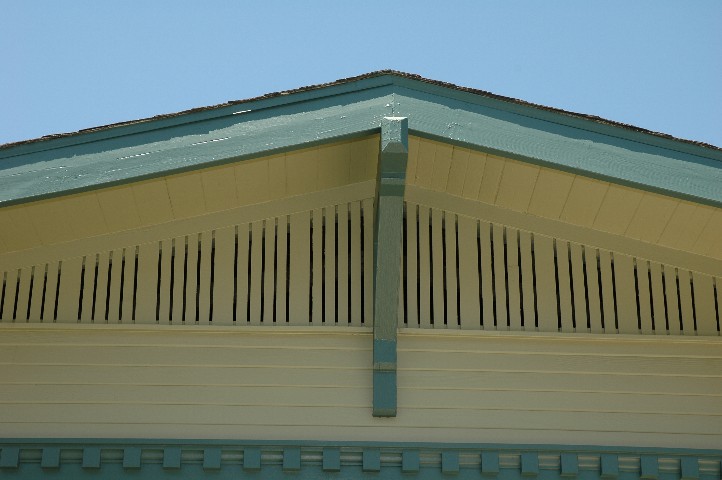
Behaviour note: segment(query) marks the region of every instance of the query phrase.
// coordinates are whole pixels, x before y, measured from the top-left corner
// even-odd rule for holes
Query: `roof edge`
[[[529,107],[537,110],[559,114],[570,118],[586,120],[602,125],[610,126],[669,140],[712,150],[718,152],[722,152],[722,148],[705,142],[686,139],[593,115],[579,113],[526,101],[483,90],[461,86],[451,83],[430,79],[419,75],[391,69],[385,69],[336,80],[331,82],[306,86],[293,89],[270,93],[250,98],[230,101],[210,106],[198,107],[177,112],[157,115],[149,117],[87,128],[72,132],[46,135],[41,137],[0,144],[0,151],[6,150],[26,145],[35,145],[60,139],[71,138],[93,133],[109,131],[116,128],[138,125],[149,124],[156,121],[176,118],[204,112],[211,112],[234,106],[316,91],[326,88],[349,84],[379,77],[391,77],[389,84],[394,83],[392,78],[400,78],[419,82],[456,91],[484,97],[520,106]]]

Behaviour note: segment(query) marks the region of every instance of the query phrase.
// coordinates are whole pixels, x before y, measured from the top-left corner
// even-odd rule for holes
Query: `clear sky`
[[[224,102],[390,68],[568,110],[595,115],[678,136],[722,146],[722,0],[628,0],[364,1],[145,1],[3,0],[0,7],[0,144]]]

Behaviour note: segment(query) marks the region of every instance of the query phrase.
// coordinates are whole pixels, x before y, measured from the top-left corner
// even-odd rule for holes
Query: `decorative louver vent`
[[[373,305],[373,199],[366,199],[138,244],[1,272],[0,319],[4,322],[34,322],[259,325],[282,324],[371,326]],[[404,253],[399,326],[405,327],[563,332],[720,335],[721,279],[706,274],[490,222],[407,201],[404,223]]]
[[[406,203],[404,247],[403,322],[406,327],[565,332],[720,335],[720,279],[680,268],[484,221],[421,205]]]
[[[372,241],[372,199],[340,204],[162,240],[3,272],[0,297],[0,318],[4,322],[36,322],[218,324],[267,324],[362,325],[371,320],[372,298],[364,293],[372,291],[372,258],[363,254]]]

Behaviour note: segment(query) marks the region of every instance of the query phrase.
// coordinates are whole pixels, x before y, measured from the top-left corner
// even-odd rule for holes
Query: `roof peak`
[[[408,81],[413,81],[488,98],[558,114],[569,117],[587,120],[600,124],[612,126],[647,134],[657,137],[721,151],[722,148],[705,142],[686,139],[593,115],[564,110],[494,93],[489,91],[457,85],[452,83],[436,80],[412,73],[391,69],[384,69],[343,78],[330,82],[305,86],[293,89],[267,93],[260,96],[245,99],[233,100],[218,104],[200,107],[143,118],[86,128],[77,131],[46,135],[30,139],[0,144],[0,151],[18,146],[43,142],[61,138],[66,138],[131,125],[142,124],[164,119],[178,117],[198,112],[211,111],[231,106],[318,90],[380,77],[389,76]]]

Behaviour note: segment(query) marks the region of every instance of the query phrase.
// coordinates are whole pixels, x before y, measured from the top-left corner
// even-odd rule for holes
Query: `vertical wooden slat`
[[[278,262],[276,276],[276,323],[286,323],[287,319],[288,281],[289,281],[288,272],[288,260],[287,256],[288,250],[288,217],[284,215],[277,219],[278,225],[277,256]]]
[[[374,261],[373,257],[374,223],[374,218],[373,199],[369,198],[362,201],[363,225],[363,260],[364,280],[362,285],[364,302],[364,316],[363,320],[366,325],[373,325],[374,293],[373,287],[374,283]],[[403,295],[400,295],[401,301],[403,301]],[[403,283],[403,270],[401,280]],[[399,318],[403,319],[403,315]],[[329,264],[327,262],[327,269]]]
[[[198,287],[199,291],[198,299],[199,317],[199,323],[204,324],[208,324],[210,320],[211,311],[211,270],[213,231],[206,231],[199,234],[201,242],[201,248],[199,253],[200,257],[200,282]]]
[[[159,244],[156,241],[151,243],[141,244],[138,251],[138,262],[136,300],[135,323],[141,323],[145,324],[156,323],[158,267]]]
[[[443,218],[443,211],[433,208],[431,210],[431,221],[432,225],[431,234],[432,243],[431,247],[432,263],[432,270],[431,281],[433,296],[433,302],[432,321],[434,326],[438,328],[443,328],[446,322],[444,271],[445,266],[444,261],[443,234],[442,224]]]
[[[45,287],[45,299],[41,311],[41,320],[45,323],[52,323],[55,318],[55,310],[58,279],[58,262],[51,262],[47,264],[47,277]]]
[[[445,227],[446,263],[445,267],[446,283],[446,303],[447,325],[450,328],[459,328],[459,310],[457,277],[458,273],[457,260],[457,215],[450,212],[444,212]]]
[[[668,321],[668,332],[672,335],[678,335],[681,333],[680,324],[680,315],[677,290],[677,272],[675,267],[668,266],[664,266],[663,269],[665,284],[665,293]]]
[[[602,322],[602,298],[600,297],[599,272],[597,260],[597,250],[590,247],[583,247],[583,253],[585,261],[587,275],[588,289],[589,315],[590,333],[604,333]]]
[[[506,281],[506,264],[505,251],[504,227],[496,224],[493,227],[493,236],[494,276],[496,311],[496,328],[499,330],[508,330],[507,300]]]
[[[413,203],[407,203],[406,208],[406,230],[405,234],[406,250],[406,262],[407,266],[406,279],[406,315],[407,327],[419,327],[418,295],[418,282],[419,278],[417,258],[418,254],[418,206]]]
[[[60,266],[61,271],[60,280],[60,285],[57,302],[57,323],[78,323],[78,313],[81,276],[83,257],[75,257],[63,260]],[[6,299],[8,298],[6,292]]]
[[[508,313],[509,317],[509,329],[513,331],[522,331],[522,301],[520,287],[520,273],[519,250],[519,231],[512,228],[506,228],[506,258],[508,280],[507,285],[507,293],[509,301]]]
[[[534,244],[534,256],[536,276],[536,294],[538,313],[538,327],[539,331],[548,332],[558,332],[557,301],[554,259],[554,246],[552,238],[541,235],[534,235],[533,240]]]
[[[694,292],[695,308],[697,323],[697,331],[698,335],[718,335],[716,319],[715,302],[713,284],[713,277],[696,272],[693,272]]]
[[[236,322],[243,324],[248,323],[248,315],[247,311],[248,301],[248,268],[250,260],[249,255],[249,242],[250,224],[242,224],[237,227],[237,253],[238,257],[237,261],[236,270],[237,289],[236,294],[237,298],[236,305]]]
[[[251,272],[250,281],[250,311],[249,322],[254,325],[259,325],[261,322],[261,308],[262,300],[261,296],[263,269],[263,258],[262,253],[264,238],[263,239],[264,221],[259,219],[251,224],[250,240],[251,244],[250,255]]]
[[[276,274],[276,237],[277,233],[276,218],[268,218],[265,223],[265,262],[263,310],[263,322],[268,325],[272,325],[275,320],[274,316],[275,296]]]
[[[336,271],[337,263],[336,244],[336,206],[329,206],[324,209],[326,227],[325,228],[325,300],[324,304],[326,325],[335,325],[337,313],[336,308],[336,294],[337,282]]]
[[[480,252],[481,261],[482,311],[482,327],[486,330],[492,330],[496,329],[495,323],[494,296],[494,278],[491,265],[493,252],[491,246],[491,225],[485,221],[480,221],[477,226],[477,247]]]
[[[98,261],[97,253],[96,254],[88,255],[83,258],[82,283],[82,297],[81,301],[82,305],[80,313],[80,321],[83,323],[91,323],[93,315],[93,296],[96,291],[96,283],[97,279],[96,274],[96,269]]]
[[[120,299],[121,286],[122,268],[123,248],[116,248],[111,253],[112,266],[110,284],[110,296],[108,300],[108,306],[107,319],[109,323],[117,323],[119,320],[120,306],[121,298]]]
[[[603,320],[604,329],[605,333],[616,333],[616,320],[615,305],[614,288],[611,263],[611,254],[608,250],[599,249],[599,268],[601,275],[602,292]]]
[[[419,220],[418,223],[418,265],[419,287],[418,296],[419,312],[419,326],[422,328],[428,328],[432,326],[431,298],[431,278],[430,237],[429,233],[430,217],[430,211],[428,207],[419,204],[418,209]]]
[[[639,306],[641,326],[641,332],[648,335],[654,333],[652,318],[650,290],[649,275],[649,266],[647,260],[637,259],[636,262],[639,297]]]
[[[588,307],[587,303],[590,293],[588,290],[588,274],[585,274],[585,266],[583,258],[583,247],[577,243],[569,242],[572,272],[572,283],[574,290],[574,308],[576,323],[576,332],[588,332],[590,323],[587,315]],[[598,295],[598,293],[595,289],[594,293]]]
[[[458,216],[458,233],[459,275],[460,307],[460,325],[462,329],[480,329],[481,320],[478,260],[477,233],[477,220],[464,216]]]
[[[522,283],[522,301],[524,313],[523,320],[523,329],[526,331],[535,331],[536,315],[535,301],[536,302],[534,282],[534,272],[532,258],[532,237],[530,232],[519,231],[519,241],[520,263],[521,267],[520,272]]]
[[[290,215],[290,231],[291,235],[290,258],[290,281],[289,302],[291,311],[289,312],[290,324],[307,325],[309,321],[310,265],[310,212],[301,212]]]
[[[361,280],[361,206],[359,201],[354,201],[349,204],[351,234],[350,232],[351,252],[351,264],[350,275],[351,295],[350,299],[351,305],[351,324],[357,326],[361,326],[361,291],[362,287]]]
[[[312,288],[311,309],[312,311],[311,320],[314,325],[322,325],[324,312],[323,297],[323,283],[324,273],[323,268],[324,264],[323,237],[323,213],[321,208],[317,208],[312,211],[312,223],[311,246],[313,256],[311,268],[312,274]]]
[[[679,269],[678,273],[679,287],[679,298],[681,306],[682,323],[683,325],[682,333],[685,335],[695,335],[695,321],[692,302],[691,283],[691,273],[687,270]]]
[[[28,317],[29,309],[29,301],[31,292],[30,290],[33,274],[32,267],[23,267],[20,272],[20,280],[17,295],[17,309],[15,315],[15,322],[26,322]]]
[[[185,290],[184,285],[186,280],[185,276],[186,256],[186,244],[187,240],[185,236],[180,236],[173,239],[171,243],[175,252],[173,261],[174,263],[173,303],[172,308],[172,322],[176,324],[181,324],[185,319],[184,314]]]
[[[121,317],[121,322],[128,323],[132,323],[133,319],[133,307],[135,299],[134,286],[136,275],[135,269],[136,255],[138,248],[135,246],[125,247],[123,255],[124,261],[123,284],[122,306]]]
[[[95,297],[95,305],[93,317],[94,323],[106,323],[106,314],[108,291],[108,276],[110,252],[106,251],[98,253],[98,264],[97,285]]]
[[[567,333],[571,333],[575,331],[574,326],[573,307],[574,309],[572,294],[572,280],[569,275],[570,271],[569,266],[569,244],[566,240],[555,239],[556,259],[556,274],[558,281],[559,303],[559,310],[561,321],[561,331]],[[574,292],[577,296],[580,292]]]
[[[213,324],[218,325],[232,325],[233,321],[233,317],[235,254],[235,227],[225,227],[215,231],[215,272],[213,296]],[[174,302],[179,301],[174,298]],[[176,268],[176,276],[178,272]]]
[[[614,261],[614,272],[616,291],[616,296],[619,333],[639,333],[637,310],[637,302],[636,287],[634,275],[634,261],[632,257],[623,254],[615,253],[613,257]]]
[[[184,322],[194,324],[198,319],[197,315],[198,285],[198,260],[199,238],[198,234],[189,234],[187,238],[186,278],[185,285],[185,292],[186,304]]]
[[[5,291],[2,314],[2,321],[7,322],[12,322],[15,318],[15,303],[17,291],[17,285],[20,274],[20,269],[13,269],[5,272]]]
[[[662,265],[656,262],[650,262],[649,268],[650,268],[652,291],[653,323],[653,327],[656,334],[660,334],[664,335],[667,333],[666,320],[667,316],[664,298],[665,298]]]
[[[336,248],[337,260],[337,318],[336,322],[340,325],[346,325],[350,322],[349,311],[349,244],[348,231],[349,227],[348,204],[342,203],[337,206],[337,244]]]
[[[161,264],[160,285],[159,312],[159,322],[162,324],[169,323],[172,307],[170,303],[171,297],[171,285],[172,281],[171,274],[171,266],[174,260],[172,257],[173,253],[172,244],[172,239],[165,239],[160,242],[160,260]],[[176,302],[177,300],[174,295],[173,301]],[[174,267],[173,274],[176,272]]]
[[[29,315],[29,322],[40,322],[40,314],[43,304],[42,294],[43,296],[44,285],[47,265],[44,263],[34,266],[31,300]],[[0,271],[0,282],[2,281],[2,274]],[[0,283],[0,288],[2,288],[2,284]]]

